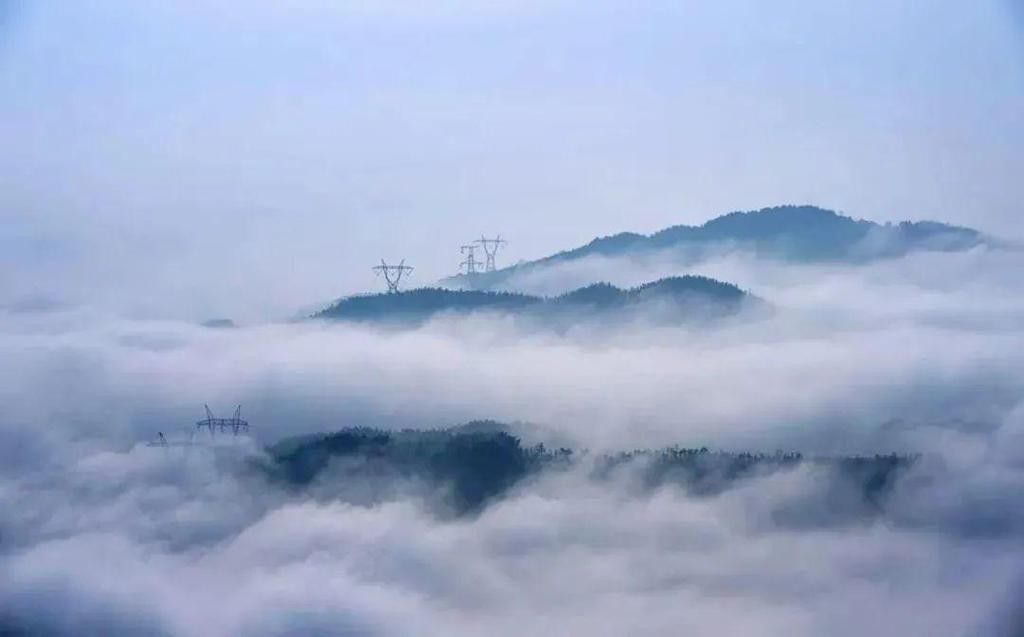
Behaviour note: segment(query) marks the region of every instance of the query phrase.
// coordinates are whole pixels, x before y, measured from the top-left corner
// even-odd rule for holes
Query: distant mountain
[[[224,318],[217,318],[204,321],[201,325],[202,327],[213,328],[233,328],[237,326],[232,319]]]
[[[439,314],[466,314],[484,312],[509,314],[555,327],[566,327],[580,322],[635,319],[659,322],[691,321],[718,318],[733,314],[746,307],[763,306],[763,302],[733,285],[705,277],[685,276],[668,278],[629,289],[622,289],[606,283],[598,283],[551,298],[514,293],[426,288],[390,294],[379,294],[348,297],[315,314],[311,318],[349,321],[400,324],[419,324]]]
[[[699,226],[678,225],[647,235],[626,232],[595,239],[584,246],[488,273],[455,276],[441,281],[442,286],[469,289],[501,289],[512,277],[527,274],[535,270],[593,256],[635,258],[665,253],[682,262],[695,263],[721,252],[741,251],[768,258],[801,262],[860,262],[901,256],[914,251],[959,251],[994,242],[973,229],[929,221],[880,224],[841,215],[833,211],[812,206],[781,206],[746,212],[733,212],[713,219]]]

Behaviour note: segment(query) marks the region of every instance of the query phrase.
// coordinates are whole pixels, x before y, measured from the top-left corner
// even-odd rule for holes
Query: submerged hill
[[[647,235],[626,232],[598,238],[580,247],[492,272],[451,277],[442,281],[443,285],[468,289],[499,289],[514,276],[588,257],[643,257],[661,252],[683,262],[697,262],[714,254],[730,251],[742,251],[769,258],[802,262],[824,262],[835,261],[860,262],[901,256],[914,251],[952,251],[965,250],[991,241],[976,230],[929,221],[882,224],[856,219],[814,206],[779,206],[754,211],[729,213],[697,226],[678,225]]]
[[[807,465],[817,468],[821,485],[833,504],[827,513],[818,515],[820,523],[836,523],[880,514],[892,484],[916,459],[912,456],[805,457],[798,453],[763,453],[711,451],[706,448],[671,447],[658,450],[637,450],[593,455],[567,448],[548,448],[541,444],[526,446],[503,425],[492,421],[479,421],[451,429],[390,431],[366,428],[354,428],[284,440],[270,447],[259,467],[262,473],[277,483],[324,498],[369,505],[415,490],[455,515],[477,512],[527,480],[547,472],[582,469],[589,479],[600,483],[615,480],[632,480],[638,489],[651,490],[674,484],[697,496],[713,496],[752,480]],[[781,511],[778,522],[808,523],[805,512]]]
[[[683,276],[663,279],[634,288],[622,289],[606,283],[594,284],[551,298],[516,293],[426,288],[390,294],[379,294],[348,297],[315,314],[313,318],[347,321],[405,324],[418,324],[440,314],[467,314],[479,312],[504,313],[556,327],[564,327],[588,321],[611,321],[625,319],[647,319],[658,322],[677,322],[717,318],[737,313],[743,308],[761,304],[760,300],[734,285],[699,276]]]

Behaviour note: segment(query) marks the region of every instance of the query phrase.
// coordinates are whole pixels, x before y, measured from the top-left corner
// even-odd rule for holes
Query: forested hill
[[[973,229],[929,221],[883,224],[851,218],[826,209],[810,206],[779,206],[754,211],[729,213],[697,226],[678,225],[647,235],[628,232],[597,238],[585,245],[534,261],[525,262],[493,272],[450,277],[441,283],[446,286],[470,289],[499,289],[514,275],[590,256],[617,257],[638,257],[666,251],[683,262],[696,262],[720,251],[739,250],[770,258],[803,262],[819,262],[834,261],[859,262],[899,256],[915,251],[955,251],[964,250],[994,241]]]
[[[634,288],[622,289],[602,282],[549,298],[515,293],[425,288],[396,293],[355,296],[343,299],[316,314],[312,318],[348,321],[405,324],[418,324],[440,314],[467,314],[477,312],[505,313],[557,327],[563,327],[582,322],[633,319],[669,322],[713,319],[735,314],[746,307],[763,306],[763,302],[733,285],[697,275],[663,279]]]
[[[545,472],[583,468],[589,479],[601,483],[616,480],[634,481],[638,489],[655,489],[673,484],[701,497],[715,495],[749,481],[809,464],[818,469],[819,484],[832,504],[817,520],[827,524],[874,516],[882,511],[892,484],[917,458],[893,455],[832,457],[806,457],[798,453],[723,452],[699,448],[670,447],[658,450],[636,450],[592,455],[567,448],[548,448],[542,445],[525,446],[502,425],[491,421],[479,421],[451,429],[391,431],[357,428],[284,440],[268,448],[265,459],[258,464],[261,473],[277,483],[324,498],[339,499],[369,506],[414,488],[455,515],[478,511],[510,490]],[[807,514],[797,510],[787,513],[795,522],[808,523]],[[786,522],[784,510],[777,521]]]

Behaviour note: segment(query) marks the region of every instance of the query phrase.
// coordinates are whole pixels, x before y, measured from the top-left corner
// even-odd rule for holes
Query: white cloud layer
[[[563,335],[525,333],[500,317],[447,318],[404,332],[331,324],[267,324],[218,331],[183,323],[130,320],[87,309],[7,311],[0,322],[0,620],[41,634],[210,635],[363,634],[527,634],[964,635],[1011,636],[1019,633],[1024,511],[1024,376],[1018,255],[996,251],[922,256],[862,267],[805,268],[726,257],[705,266],[777,303],[775,316],[708,329],[634,327]],[[814,466],[757,478],[717,496],[697,498],[670,487],[639,494],[625,479],[597,485],[576,471],[521,486],[474,518],[436,518],[417,497],[399,496],[369,507],[287,494],[240,469],[257,446],[162,450],[141,445],[160,429],[173,439],[206,402],[222,413],[240,401],[259,441],[346,426],[443,426],[485,416],[517,423],[523,436],[596,449],[685,445],[834,454],[915,451],[925,455],[893,490],[886,515],[875,521],[837,522],[829,512],[842,505]],[[618,266],[618,277],[652,275]]]

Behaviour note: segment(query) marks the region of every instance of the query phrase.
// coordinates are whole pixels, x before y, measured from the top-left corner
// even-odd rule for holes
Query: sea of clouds
[[[927,253],[870,265],[795,266],[731,254],[685,269],[671,262],[592,262],[543,273],[533,291],[552,293],[590,279],[629,285],[687,271],[729,280],[774,304],[774,312],[705,328],[640,325],[536,334],[501,316],[441,317],[413,331],[313,322],[251,324],[215,330],[184,322],[131,319],[96,308],[6,306],[0,313],[0,632],[35,635],[520,635],[524,634],[967,635],[1012,636],[1024,629],[1024,350],[1023,254],[980,249],[960,254]],[[596,484],[581,470],[539,476],[472,516],[440,518],[417,497],[395,497],[369,507],[287,492],[242,469],[263,446],[288,436],[362,425],[387,428],[452,426],[480,417],[507,422],[523,439],[597,450],[687,446],[828,454],[921,453],[921,460],[894,485],[884,516],[835,523],[821,470],[809,465],[745,482],[716,496],[696,497],[670,486],[640,493],[624,481]],[[161,430],[173,442],[185,440],[204,403],[224,417],[239,403],[253,427],[252,440],[190,448],[145,446]]]

